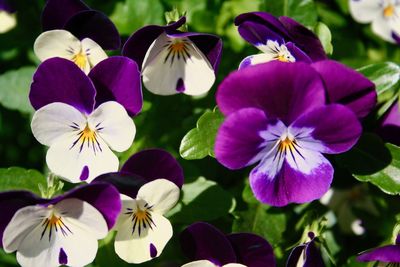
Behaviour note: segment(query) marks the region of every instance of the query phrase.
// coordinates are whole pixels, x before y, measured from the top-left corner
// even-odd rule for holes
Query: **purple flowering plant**
[[[69,266],[120,266],[251,267],[398,266],[400,262],[399,232],[400,154],[399,66],[400,4],[395,0],[316,0],[214,1],[154,0],[142,1],[46,0],[40,1],[0,0],[0,248],[0,266],[46,267]]]

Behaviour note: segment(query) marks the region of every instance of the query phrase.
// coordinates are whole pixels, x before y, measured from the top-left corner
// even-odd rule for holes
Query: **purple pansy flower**
[[[333,167],[323,154],[335,154],[347,151],[356,143],[361,134],[362,128],[355,114],[358,107],[353,100],[344,104],[328,103],[326,96],[325,81],[313,67],[305,63],[285,63],[277,61],[247,68],[230,74],[221,84],[217,93],[217,102],[220,109],[227,117],[219,130],[216,138],[215,151],[217,160],[229,169],[239,169],[260,162],[250,173],[250,185],[257,199],[274,206],[283,206],[289,203],[303,203],[319,198],[329,189],[333,175]],[[344,80],[359,79],[359,76],[343,77]]]
[[[8,253],[17,251],[17,261],[22,267],[55,266],[65,265],[72,266],[84,266],[92,262],[95,258],[98,246],[98,240],[104,238],[115,223],[121,208],[121,203],[118,191],[113,186],[103,183],[98,183],[80,187],[52,199],[42,199],[27,191],[13,191],[0,193],[0,210],[2,215],[0,221],[0,232],[2,248]]]
[[[286,62],[291,62],[302,61],[307,62],[323,60],[327,58],[321,43],[317,36],[311,31],[291,18],[283,16],[278,18],[266,12],[250,12],[242,14],[235,18],[235,23],[238,27],[238,31],[243,38],[261,51],[261,54],[253,55],[245,58],[240,64],[239,68],[243,68],[251,65],[268,62],[274,60]]]
[[[16,26],[17,23],[15,14],[16,10],[13,5],[8,1],[10,0],[0,0],[0,34],[3,33],[7,32]]]
[[[122,168],[120,172],[105,174],[97,178],[95,181],[107,182],[113,184],[121,192],[122,206],[122,211],[114,228],[117,232],[114,245],[117,255],[126,262],[133,263],[140,263],[148,261],[159,256],[172,236],[173,232],[172,226],[168,219],[162,216],[177,203],[184,178],[182,169],[178,162],[168,152],[158,149],[148,149],[135,154],[129,158]]]
[[[87,76],[73,63],[60,57],[47,60],[39,66],[34,76],[29,97],[32,105],[36,109],[31,125],[34,136],[41,143],[50,147],[47,153],[46,159],[49,169],[54,173],[73,183],[84,181],[89,182],[102,173],[117,171],[119,164],[118,159],[110,149],[120,152],[127,150],[132,144],[136,132],[134,123],[127,113],[134,115],[140,111],[142,106],[142,97],[140,83],[140,74],[135,62],[125,57],[111,57],[98,64]]]
[[[400,145],[400,112],[399,103],[397,100],[390,108],[384,116],[382,121],[378,130],[378,132],[382,138],[386,141],[390,142],[397,145]]]
[[[269,267],[276,266],[275,259],[271,245],[263,238],[254,234],[248,233],[235,233],[226,235],[213,226],[207,223],[199,222],[191,225],[182,232],[180,237],[182,249],[185,255],[190,259],[195,261],[186,264],[181,267],[214,267],[218,266],[229,267]]]
[[[367,262],[376,261],[381,263],[382,264],[378,266],[397,266],[397,264],[400,264],[400,235],[397,235],[397,237],[394,245],[388,245],[380,247],[361,253],[357,258],[358,261],[363,262]],[[386,263],[388,264],[383,264]]]
[[[321,253],[316,244],[317,239],[313,232],[308,232],[308,236],[311,240],[294,248],[290,254],[287,262],[286,267],[325,267],[325,265],[322,258]]]
[[[143,77],[143,82],[146,88],[153,93],[161,95],[170,95],[180,93],[184,93],[190,95],[198,95],[207,92],[212,86],[215,80],[215,73],[219,64],[222,50],[222,42],[220,38],[214,35],[201,33],[183,32],[178,30],[185,22],[187,18],[183,17],[176,22],[165,26],[150,25],[142,28],[137,31],[128,39],[123,48],[123,55],[129,57],[137,62],[141,70]]]

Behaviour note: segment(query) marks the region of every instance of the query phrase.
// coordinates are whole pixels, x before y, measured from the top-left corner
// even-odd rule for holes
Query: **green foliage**
[[[44,185],[46,182],[45,177],[39,172],[35,170],[27,170],[22,168],[16,167],[12,167],[5,169],[0,169],[0,191],[17,190],[28,190],[35,193],[40,196],[41,193],[39,189],[40,184]]]
[[[331,54],[333,53],[333,49],[332,42],[331,44],[332,38],[331,33],[329,29],[324,23],[320,22],[318,22],[315,27],[314,31],[319,38],[322,44],[326,54]]]
[[[287,16],[292,18],[306,26],[310,27],[314,27],[317,21],[317,17],[316,8],[315,4],[313,0],[283,0],[279,1],[273,0],[266,0],[264,4],[265,6],[265,10],[277,16]]]
[[[29,94],[30,85],[32,81],[33,74],[37,68],[28,66],[27,67],[23,67],[17,70],[12,70],[7,72],[0,76],[0,103],[5,107],[11,109],[17,110],[24,113],[32,113],[33,109],[30,104],[28,96]]]
[[[197,122],[197,126],[193,129],[188,132],[184,137],[181,142],[180,149],[180,154],[183,158],[188,160],[197,159],[202,159],[208,155],[214,157],[214,148],[215,138],[219,127],[225,118],[223,116],[218,109],[214,109],[214,111],[207,111],[201,116]]]

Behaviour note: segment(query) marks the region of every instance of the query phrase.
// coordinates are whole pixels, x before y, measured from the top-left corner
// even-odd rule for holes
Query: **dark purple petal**
[[[397,145],[400,145],[400,110],[398,101],[396,99],[396,102],[392,105],[387,113],[386,113],[378,130],[379,135],[384,139],[384,140]]]
[[[188,37],[201,51],[208,59],[215,72],[217,72],[218,67],[220,62],[222,51],[222,42],[221,38],[215,35],[202,33],[187,32],[169,34],[169,36],[174,37]]]
[[[379,247],[366,252],[361,253],[357,258],[357,260],[362,262],[377,261],[389,263],[389,262],[394,263],[400,263],[400,246],[398,245],[386,245],[388,246]]]
[[[331,60],[325,60],[312,64],[312,67],[318,71],[323,80],[328,93],[329,101],[333,103],[339,103],[345,105],[354,111],[359,118],[365,117],[376,105],[377,97],[375,89],[375,85],[361,74],[353,70],[338,62]]]
[[[281,36],[264,25],[256,22],[250,21],[245,21],[239,25],[238,30],[243,39],[255,46],[257,46],[261,44],[266,44],[268,40],[276,41],[280,44],[286,43],[285,42],[282,36]]]
[[[217,93],[217,103],[222,112],[227,115],[240,109],[248,107],[253,107],[261,109],[265,111],[268,118],[278,118],[288,125],[302,114],[314,108],[321,106],[325,104],[325,90],[321,80],[317,72],[306,63],[286,63],[275,61],[249,67],[232,73],[220,84]]]
[[[137,153],[130,157],[121,168],[121,173],[132,174],[137,175],[142,177],[148,182],[152,181],[156,179],[163,178],[168,180],[176,184],[180,188],[182,187],[184,179],[183,169],[175,158],[168,152],[164,150],[158,149],[148,149]]]
[[[301,62],[310,63],[312,62],[310,58],[300,49],[293,43],[291,42],[289,42],[285,44],[289,51],[296,60],[297,62]]]
[[[400,37],[397,33],[393,31],[392,33],[392,37],[398,45],[399,43],[400,45]]]
[[[312,136],[315,140],[322,141],[323,148],[320,152],[324,153],[335,154],[345,152],[355,145],[359,138],[362,132],[362,126],[353,112],[348,108],[339,104],[331,104],[326,106],[317,108],[301,116],[293,123],[293,127],[306,128],[313,128]]]
[[[20,209],[24,207],[37,204],[41,200],[37,196],[27,191],[11,191],[7,192],[0,192],[0,215],[1,213],[0,220],[0,243],[1,247],[3,247],[2,243],[4,230],[16,212]]]
[[[51,58],[40,64],[33,77],[33,81],[30,92],[29,97],[32,105],[36,110],[48,104],[55,102],[62,102],[73,106],[82,112],[89,114],[93,111],[95,100],[96,91],[90,79],[71,61],[60,58]]]
[[[182,250],[185,255],[191,260],[208,260],[219,266],[230,263],[236,263],[236,258],[235,253],[231,244],[225,235],[215,227],[207,223],[198,222],[189,226],[181,233],[180,238]]]
[[[103,174],[99,176],[94,180],[93,180],[91,184],[99,182],[103,182],[108,183],[114,186],[120,193],[128,196],[135,199],[140,188],[147,182],[144,178],[137,175],[127,173],[117,172],[109,173]]]
[[[181,17],[178,21],[169,25],[165,26],[152,25],[146,26],[133,33],[123,46],[122,53],[123,55],[132,59],[137,63],[140,70],[141,70],[144,58],[149,48],[155,39],[165,31],[172,31],[177,29],[181,26],[186,22],[186,17]]]
[[[0,0],[0,11],[2,11],[2,10],[7,12],[8,13],[12,13],[16,12],[16,10],[15,6],[10,3],[10,0]]]
[[[121,45],[121,41],[120,36],[117,29],[110,19],[104,14],[98,11],[92,10],[86,10],[78,13],[69,18],[63,28],[69,31],[79,39],[89,38],[93,40],[98,44],[105,50],[114,50],[119,49]]]
[[[317,61],[326,59],[327,57],[324,50],[322,45],[318,37],[311,31],[302,25],[291,18],[282,16],[284,17],[279,17],[279,21],[283,24],[288,33],[290,38],[286,41],[291,41],[309,56],[313,61]]]
[[[313,240],[306,244],[306,260],[303,266],[304,267],[325,267],[325,265],[322,258],[320,250],[316,247],[315,241],[313,238]]]
[[[215,152],[217,160],[226,167],[230,169],[238,169],[252,164],[252,160],[262,149],[261,145],[264,141],[259,134],[259,132],[268,129],[268,120],[265,114],[262,110],[254,108],[244,108],[228,116],[219,129],[216,137],[215,148]]]
[[[43,31],[53,30],[54,29],[63,29],[65,24],[71,17],[77,13],[85,10],[89,10],[89,7],[80,0],[48,0],[43,10],[42,15],[42,23]]]
[[[141,77],[136,63],[132,60],[128,58],[120,56],[113,56],[102,61],[93,68],[89,74],[89,75],[97,91],[96,100],[96,107],[107,101],[115,101],[123,105],[130,115],[135,115],[141,111],[143,100],[141,86]]]
[[[121,204],[120,195],[117,189],[113,186],[107,183],[93,183],[86,185],[81,186],[53,199],[49,200],[45,200],[44,203],[51,204],[55,204],[65,199],[72,198],[76,198],[87,202],[96,208],[103,216],[107,223],[109,230],[113,227],[121,210]]]
[[[302,255],[303,250],[307,247],[306,246],[305,244],[300,244],[302,245],[297,246],[291,251],[286,264],[286,267],[297,267],[298,262],[300,258]]]
[[[275,267],[276,265],[275,259],[272,246],[264,239],[257,235],[249,233],[235,233],[227,236],[233,247],[236,253],[237,261],[247,266],[256,267]]]
[[[254,194],[257,199],[262,202],[274,206],[284,206],[290,203],[303,203],[312,201],[321,197],[329,190],[333,175],[333,168],[329,162],[326,160],[322,162],[308,174],[299,171],[293,168],[285,161],[281,169],[275,177],[269,177],[268,174],[258,171],[258,167],[254,168],[250,174],[250,184]]]

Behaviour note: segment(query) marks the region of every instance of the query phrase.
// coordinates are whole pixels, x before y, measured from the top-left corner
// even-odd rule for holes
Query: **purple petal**
[[[147,181],[142,177],[138,175],[126,173],[118,172],[110,173],[103,174],[97,177],[91,184],[99,182],[103,182],[108,183],[114,186],[120,193],[128,196],[135,199],[139,190]]]
[[[363,253],[357,257],[357,260],[362,262],[377,261],[389,263],[400,263],[400,246],[398,245],[390,245],[386,246],[380,247]]]
[[[121,204],[120,195],[116,188],[110,184],[97,182],[99,183],[93,183],[86,185],[81,186],[51,200],[44,201],[48,204],[54,204],[59,202],[65,199],[72,198],[77,198],[83,201],[87,202],[96,208],[103,216],[107,223],[109,230],[113,227],[121,210]]]
[[[239,33],[242,37],[244,39],[248,42],[257,47],[258,45],[262,44],[266,44],[268,40],[276,41],[280,44],[284,43],[285,42],[282,36],[281,36],[264,25],[256,22],[250,21],[245,21],[239,25],[238,29]]]
[[[303,203],[312,201],[321,197],[329,190],[333,175],[333,168],[329,162],[325,159],[324,161],[320,162],[318,167],[314,168],[308,175],[293,168],[286,162],[284,162],[282,167],[275,177],[271,177],[266,173],[259,171],[259,166],[253,169],[250,175],[250,184],[254,194],[257,199],[262,202],[274,206],[284,206],[290,203]]]
[[[137,63],[140,70],[141,70],[144,58],[149,48],[155,39],[161,34],[165,31],[172,31],[177,29],[181,26],[186,22],[186,17],[181,17],[178,21],[169,25],[165,26],[152,25],[143,27],[131,35],[124,45],[122,51],[122,55],[123,55],[132,59]]]
[[[301,62],[310,63],[312,62],[310,58],[300,49],[293,43],[291,42],[289,42],[285,44],[289,51],[294,57],[296,60],[296,62]]]
[[[237,258],[238,262],[243,264],[247,266],[256,267],[275,267],[276,263],[272,247],[266,240],[259,236],[254,234],[248,233],[237,233],[235,234],[231,234],[227,236],[233,247],[236,253]]]
[[[73,106],[82,112],[89,114],[93,111],[96,91],[90,79],[71,61],[60,58],[51,58],[40,64],[33,77],[33,81],[30,92],[29,97],[32,105],[36,110],[48,104],[55,102],[62,102]]]
[[[43,10],[42,15],[42,21],[43,31],[53,30],[54,29],[63,29],[65,24],[71,17],[77,13],[85,10],[89,10],[90,8],[80,0],[48,0]]]
[[[96,107],[107,101],[116,101],[122,105],[123,105],[130,115],[135,115],[141,111],[143,100],[141,86],[140,73],[135,62],[128,58],[120,56],[113,56],[102,61],[93,68],[89,74],[89,76],[97,89],[96,102]]]
[[[41,200],[37,196],[27,191],[11,191],[7,192],[0,192],[0,215],[1,213],[0,220],[0,243],[1,247],[3,247],[2,243],[4,230],[16,212],[20,209],[24,207],[37,204]]]
[[[78,13],[69,18],[63,28],[69,31],[79,39],[89,38],[93,40],[98,44],[105,50],[114,50],[119,49],[121,45],[121,41],[120,36],[117,29],[110,19],[104,14],[98,11],[92,10],[86,10]]]
[[[305,63],[286,63],[275,61],[249,67],[232,73],[220,84],[217,93],[217,103],[222,112],[227,115],[239,109],[249,107],[253,107],[261,109],[265,111],[268,118],[278,118],[288,125],[299,116],[314,108],[325,104],[325,90],[318,73]]]
[[[2,10],[7,12],[8,13],[13,13],[17,11],[14,5],[11,4],[9,0],[0,0],[0,11]]]
[[[317,108],[303,115],[293,123],[293,127],[303,128],[313,128],[312,136],[314,140],[322,141],[323,148],[320,152],[324,153],[335,154],[345,152],[355,145],[359,138],[362,132],[362,126],[353,112],[348,108],[339,104],[331,104],[326,106]]]
[[[325,84],[330,102],[335,103],[339,103],[345,105],[354,111],[359,118],[365,117],[375,106],[377,97],[375,89],[375,85],[361,74],[353,70],[338,62],[331,60],[325,60],[312,64],[312,67],[317,70],[321,76]]]
[[[265,114],[262,110],[254,108],[244,108],[228,116],[219,129],[217,135],[215,145],[215,152],[217,160],[226,167],[230,169],[238,169],[252,164],[252,160],[262,149],[261,145],[264,141],[259,134],[259,132],[267,129],[268,125],[268,120]]]
[[[313,238],[313,240],[309,242],[306,246],[306,260],[303,266],[304,267],[325,267],[325,265],[322,258],[320,250],[316,247],[315,241]]]
[[[327,57],[324,50],[322,45],[318,37],[311,31],[302,25],[291,18],[282,16],[284,17],[279,17],[279,21],[282,23],[289,34],[290,39],[286,41],[291,41],[309,56],[313,61],[317,61],[326,59]]]
[[[291,251],[286,264],[286,267],[297,267],[298,262],[300,258],[302,255],[303,250],[307,247],[306,246],[305,244],[300,244],[302,245],[297,246]]]
[[[164,150],[158,149],[148,149],[137,153],[130,157],[121,168],[122,173],[139,175],[144,178],[147,182],[152,181],[156,179],[163,178],[168,180],[176,184],[180,188],[182,187],[184,179],[183,169],[175,158],[168,152]]]
[[[384,140],[397,145],[400,145],[400,109],[398,101],[396,99],[396,102],[392,105],[387,113],[386,113],[378,130],[379,135],[384,139]]]
[[[208,260],[219,266],[230,263],[236,263],[236,258],[235,253],[231,244],[224,234],[212,225],[202,222],[198,222],[189,226],[181,233],[180,238],[182,250],[185,255],[191,260]]]

